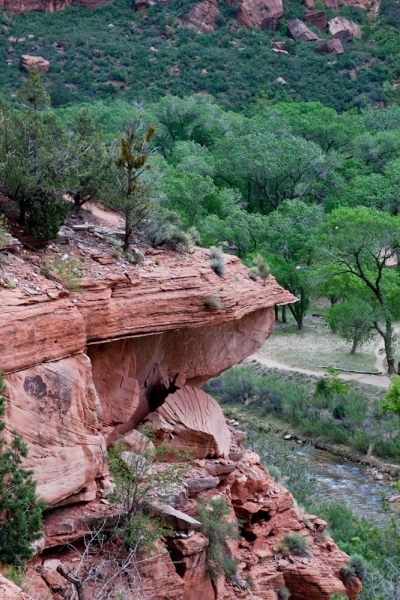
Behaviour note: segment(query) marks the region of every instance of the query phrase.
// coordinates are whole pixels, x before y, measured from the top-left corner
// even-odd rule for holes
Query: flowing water
[[[391,504],[389,513],[382,508],[382,496],[389,497],[394,496],[398,493],[385,482],[376,481],[367,473],[365,469],[322,450],[313,449],[310,456],[314,466],[316,480],[320,498],[324,500],[335,502],[346,502],[359,517],[363,517],[377,524],[384,524],[390,516],[391,511],[400,508],[399,504]]]

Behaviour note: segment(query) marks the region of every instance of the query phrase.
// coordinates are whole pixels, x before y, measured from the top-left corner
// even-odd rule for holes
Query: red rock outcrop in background
[[[210,33],[217,29],[217,19],[219,12],[217,4],[217,0],[204,0],[206,1],[194,4],[192,8],[185,18],[184,23],[188,28],[192,29],[198,33],[204,33],[202,34]]]
[[[62,10],[70,6],[79,5],[85,6],[88,8],[93,8],[107,3],[111,0],[0,0],[0,9],[15,13],[34,12],[54,12],[57,10]]]
[[[239,24],[247,28],[256,27],[263,29],[277,29],[278,19],[283,16],[284,13],[282,0],[228,0],[227,2],[236,8],[236,13],[235,17]],[[276,27],[271,26],[272,22],[276,22]]]

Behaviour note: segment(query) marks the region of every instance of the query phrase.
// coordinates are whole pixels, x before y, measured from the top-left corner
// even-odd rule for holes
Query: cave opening
[[[179,388],[175,384],[178,373],[171,382],[167,388],[159,379],[155,384],[154,384],[147,390],[146,394],[148,405],[149,412],[153,412],[163,404],[169,395],[175,393]]]

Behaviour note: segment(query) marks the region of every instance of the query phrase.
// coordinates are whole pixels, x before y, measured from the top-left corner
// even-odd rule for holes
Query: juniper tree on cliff
[[[138,124],[128,123],[121,137],[118,150],[115,144],[112,148],[113,160],[110,174],[106,200],[107,205],[121,214],[125,220],[125,232],[123,250],[127,250],[133,234],[139,230],[149,215],[151,208],[151,185],[144,179],[145,172],[151,169],[149,159],[152,153],[149,147],[156,129],[151,125],[145,127],[142,118]]]
[[[11,443],[5,447],[5,441],[3,436],[0,437],[0,564],[20,566],[34,554],[32,543],[41,537],[42,522],[41,517],[45,506],[43,501],[38,499],[36,493],[36,482],[32,480],[33,471],[21,468],[22,460],[28,455],[28,449],[22,438],[17,432],[13,430]],[[6,400],[2,395],[6,390],[2,373],[0,371],[0,435],[7,426],[2,418],[5,414]]]

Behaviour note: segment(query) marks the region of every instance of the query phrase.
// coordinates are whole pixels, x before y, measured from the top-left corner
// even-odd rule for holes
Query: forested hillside
[[[202,35],[182,25],[182,18],[188,14],[193,3],[189,0],[172,0],[149,8],[147,14],[135,10],[131,0],[116,0],[111,3],[91,10],[77,6],[53,13],[27,13],[20,15],[3,12],[1,17],[0,58],[4,66],[0,74],[0,89],[4,99],[11,101],[20,80],[19,61],[22,54],[42,56],[52,64],[46,80],[54,106],[98,99],[109,100],[117,98],[138,102],[156,101],[167,93],[182,96],[196,92],[212,94],[222,108],[253,111],[258,101],[269,104],[279,101],[319,101],[340,111],[397,101],[397,80],[400,70],[398,24],[398,8],[395,0],[383,0],[378,18],[371,18],[369,11],[352,6],[341,6],[339,14],[361,25],[363,38],[347,42],[343,55],[316,54],[313,42],[299,42],[288,44],[288,55],[275,54],[271,48],[271,40],[288,40],[286,21],[291,18],[303,18],[305,7],[297,0],[284,0],[285,16],[276,32],[240,26],[234,18],[235,9],[223,1],[218,4],[217,30]],[[329,40],[328,34],[311,26],[322,40]],[[330,18],[338,14],[320,4],[314,8],[324,8]],[[284,78],[285,84],[278,82],[277,78]]]

